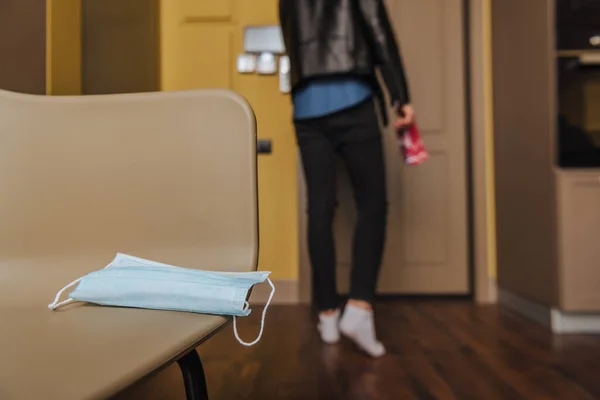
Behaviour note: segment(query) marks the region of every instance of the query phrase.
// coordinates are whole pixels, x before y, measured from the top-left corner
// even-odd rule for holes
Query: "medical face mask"
[[[91,273],[70,283],[58,292],[54,300],[48,307],[54,310],[74,302],[86,302],[106,306],[138,308],[233,316],[235,338],[243,345],[252,346],[259,342],[263,332],[266,312],[276,289],[268,277],[271,272],[255,272],[239,273],[204,271],[177,267],[120,254],[106,268]],[[258,338],[249,344],[240,339],[237,330],[237,317],[249,315],[251,311],[246,300],[249,291],[255,284],[268,282],[272,290],[262,314],[261,326]],[[73,286],[77,286],[69,295],[68,299],[59,301],[64,292]]]

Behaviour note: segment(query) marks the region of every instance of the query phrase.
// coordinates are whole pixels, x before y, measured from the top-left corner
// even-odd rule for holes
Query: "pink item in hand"
[[[403,156],[406,165],[419,165],[429,158],[429,155],[424,144],[419,130],[415,122],[406,128],[399,130],[397,134],[398,136],[398,145]]]

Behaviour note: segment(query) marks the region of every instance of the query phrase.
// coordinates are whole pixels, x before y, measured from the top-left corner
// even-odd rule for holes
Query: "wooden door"
[[[419,123],[432,158],[419,168],[401,166],[391,131],[387,133],[387,145],[390,207],[388,240],[380,282],[380,291],[395,293],[467,293],[469,289],[469,263],[467,170],[465,94],[466,90],[465,61],[464,2],[460,0],[393,0],[389,2],[391,16],[401,43]]]
[[[416,167],[404,167],[391,129],[384,129],[390,208],[386,250],[379,285],[379,292],[385,294],[464,294],[469,292],[468,265],[468,227],[466,169],[465,64],[463,0],[388,0],[388,8],[398,37],[405,62],[413,100],[418,114],[418,121],[431,157],[424,165]],[[351,265],[351,243],[355,214],[349,182],[340,162],[338,188],[340,205],[336,214],[335,228],[337,245],[339,289],[347,292]],[[309,280],[306,246],[302,246],[302,284],[306,293]],[[301,197],[301,214],[304,221],[305,200]],[[301,196],[306,191],[301,179]],[[305,230],[305,221],[300,226]]]

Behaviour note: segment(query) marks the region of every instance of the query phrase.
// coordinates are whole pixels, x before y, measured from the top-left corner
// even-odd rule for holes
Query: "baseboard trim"
[[[503,288],[498,288],[499,304],[527,318],[547,327],[551,327],[551,309],[548,307],[537,303]]]
[[[489,279],[488,288],[488,300],[489,304],[497,304],[499,300],[498,284],[495,278],[490,277]]]
[[[568,313],[557,310],[552,310],[552,332],[559,334],[600,334],[600,313]]]
[[[498,303],[498,289],[496,279],[490,276],[487,276],[484,284],[479,284],[478,287],[475,287],[475,300],[476,304],[481,305],[493,305]]]
[[[299,282],[296,280],[274,280],[273,283],[276,289],[272,304],[277,305],[293,305],[299,303]],[[271,293],[271,288],[267,283],[254,286],[250,300],[250,304],[255,305],[265,305]]]
[[[499,304],[521,315],[549,328],[554,334],[600,334],[600,313],[579,313],[567,312],[541,304],[514,293],[501,287],[499,290]]]

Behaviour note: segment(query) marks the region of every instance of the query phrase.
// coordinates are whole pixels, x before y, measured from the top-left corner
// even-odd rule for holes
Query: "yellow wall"
[[[163,90],[171,90],[210,87],[228,87],[245,96],[256,112],[260,137],[272,139],[274,143],[273,155],[259,157],[259,178],[261,241],[260,268],[274,271],[274,277],[280,279],[296,279],[298,275],[298,240],[296,166],[296,150],[290,116],[291,110],[289,98],[279,93],[277,77],[260,77],[253,75],[238,75],[235,70],[235,58],[242,49],[242,27],[249,25],[277,23],[277,0],[229,0],[209,1],[187,0],[161,0],[161,85]],[[81,69],[80,0],[48,0],[48,94],[77,94],[81,92]],[[485,8],[482,34],[488,44],[485,56],[486,104],[487,165],[489,241],[489,269],[492,276],[496,274],[495,206],[494,202],[492,70],[491,41],[491,0],[482,0]]]
[[[46,24],[47,40],[46,61],[47,73],[46,93],[52,95],[76,95],[81,93],[81,0],[46,0],[47,10]]]
[[[249,101],[257,116],[259,137],[271,139],[273,143],[273,155],[259,156],[260,235],[260,269],[273,271],[274,279],[298,279],[298,222],[296,148],[291,117],[291,105],[288,97],[279,92],[277,76],[240,75],[236,71],[236,57],[242,50],[243,27],[249,25],[276,24],[278,20],[277,11],[277,0],[229,0],[209,1],[187,0],[161,0],[161,86],[163,90],[223,87],[235,90]]]

